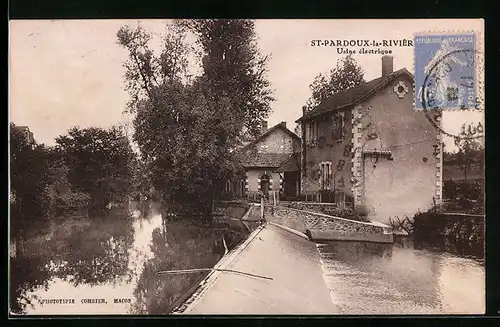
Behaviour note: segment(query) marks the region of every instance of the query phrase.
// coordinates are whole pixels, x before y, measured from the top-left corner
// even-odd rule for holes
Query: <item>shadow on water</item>
[[[241,222],[229,219],[215,222],[210,226],[189,218],[175,219],[164,213],[162,226],[154,229],[151,245],[152,256],[145,264],[134,292],[135,302],[132,308],[132,314],[168,314],[190,296],[202,279],[209,275],[208,271],[185,274],[158,274],[158,272],[183,269],[212,268],[222,257],[228,251],[244,240],[249,233]]]
[[[412,247],[418,250],[424,250],[424,249],[435,252],[440,252],[455,255],[460,257],[473,259],[483,263],[484,260],[485,248],[483,243],[473,242],[458,242],[444,237],[428,240],[413,239],[409,237],[401,237],[399,238],[395,238],[395,242],[398,244],[406,243],[408,247]]]
[[[128,268],[129,250],[134,241],[134,234],[132,226],[133,218],[127,208],[116,208],[96,215],[87,216],[60,217],[41,226],[36,226],[36,231],[26,232],[27,235],[20,246],[16,246],[16,255],[10,258],[10,279],[11,313],[26,313],[27,309],[33,308],[39,298],[38,293],[43,290],[47,291],[49,287],[57,278],[60,282],[69,283],[75,287],[84,284],[88,286],[107,284],[114,285],[131,279]],[[59,294],[59,296],[68,296],[68,294]]]

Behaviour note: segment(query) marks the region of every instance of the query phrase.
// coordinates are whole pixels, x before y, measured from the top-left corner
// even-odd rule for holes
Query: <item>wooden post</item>
[[[260,200],[261,208],[261,221],[264,221],[265,220],[264,213],[264,198],[262,195]]]

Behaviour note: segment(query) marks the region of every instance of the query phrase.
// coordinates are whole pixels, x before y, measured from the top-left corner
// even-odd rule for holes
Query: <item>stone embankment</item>
[[[266,221],[275,223],[290,228],[307,235],[313,241],[321,242],[322,241],[363,241],[383,243],[393,243],[393,236],[391,227],[377,222],[365,222],[347,219],[328,215],[321,213],[279,206],[265,206],[264,217]]]

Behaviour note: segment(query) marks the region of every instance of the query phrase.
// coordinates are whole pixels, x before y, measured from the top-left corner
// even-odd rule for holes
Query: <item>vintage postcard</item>
[[[484,23],[483,19],[285,20],[166,19],[162,20],[12,20],[9,26],[9,277],[9,317],[37,315],[170,315],[251,314],[342,315],[485,314],[484,109]]]

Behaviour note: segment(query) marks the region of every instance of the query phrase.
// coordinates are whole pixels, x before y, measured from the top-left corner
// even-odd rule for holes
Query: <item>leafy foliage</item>
[[[30,221],[41,220],[47,219],[47,215],[50,209],[50,201],[47,195],[47,188],[50,182],[49,167],[49,150],[43,145],[39,145],[35,143],[29,143],[14,123],[10,123],[10,188],[12,201],[11,202],[11,231],[12,235],[16,235],[27,227]]]
[[[465,134],[460,137],[455,137],[455,144],[458,148],[458,152],[452,156],[453,161],[454,159],[455,164],[459,165],[461,169],[464,173],[464,179],[467,180],[467,173],[470,169],[471,165],[478,164],[482,167],[484,166],[484,147],[478,139],[474,138],[470,135]]]
[[[139,26],[135,29],[125,26],[120,29],[117,34],[119,44],[129,52],[129,59],[126,63],[125,85],[131,96],[129,107],[136,115],[134,119],[134,140],[138,144],[143,162],[149,171],[148,175],[155,188],[162,191],[165,199],[176,206],[178,210],[205,215],[211,211],[213,201],[218,197],[225,181],[235,171],[237,164],[233,151],[241,142],[245,134],[256,134],[260,129],[260,125],[270,110],[269,104],[272,99],[269,84],[264,75],[267,59],[260,56],[256,43],[253,21],[197,20],[193,21],[180,21],[168,24],[160,53],[156,56],[148,47],[151,36]],[[187,39],[187,32],[195,33],[204,55],[202,76],[194,78],[188,74],[188,61],[198,55]]]
[[[445,204],[445,210],[449,212],[461,212],[477,214],[484,214],[484,184],[480,181],[462,181],[456,182],[452,180],[445,180],[443,186],[443,198],[447,201]]]
[[[203,70],[208,82],[208,87],[216,97],[228,97],[231,107],[244,122],[245,131],[252,136],[257,136],[260,132],[263,120],[267,118],[270,112],[270,103],[274,100],[269,82],[266,77],[268,61],[270,57],[261,55],[257,45],[254,22],[250,20],[204,19],[184,21],[184,25],[197,35],[199,43],[204,52],[203,63]]]
[[[484,216],[456,216],[451,214],[441,213],[432,209],[425,212],[417,212],[413,218],[413,234],[416,239],[425,239],[430,240],[438,238],[450,238],[460,242],[461,241],[471,242],[479,244],[484,243]]]
[[[183,24],[178,23],[166,24],[165,26],[165,32],[162,39],[162,51],[159,56],[156,56],[149,46],[152,36],[140,24],[134,29],[127,25],[120,28],[117,34],[118,44],[127,50],[129,57],[124,66],[126,70],[124,78],[125,82],[125,88],[129,93],[131,98],[128,104],[128,110],[134,113],[141,101],[151,96],[152,89],[161,85],[175,81],[179,81],[188,82],[191,76],[188,73],[189,55],[195,50],[186,39],[186,35],[187,31]]]
[[[138,110],[137,117],[134,122],[135,131],[134,138],[138,145],[145,161],[149,163],[153,185],[157,189],[162,190],[167,200],[174,203],[184,203],[183,208],[195,212],[201,210],[205,213],[211,209],[211,202],[207,203],[203,199],[213,199],[216,195],[214,193],[236,168],[234,158],[229,148],[231,144],[230,140],[237,137],[237,119],[225,101],[216,104],[206,100],[202,84],[199,83],[189,88],[179,84],[166,86],[154,90],[152,101],[143,102],[143,107]]]
[[[68,181],[74,188],[90,195],[92,205],[97,208],[102,208],[112,201],[122,201],[131,190],[134,159],[134,155],[127,140],[120,129],[113,127],[109,130],[93,127],[82,129],[75,127],[68,131],[68,134],[56,138],[57,148],[61,153],[68,168]]]
[[[310,86],[312,93],[311,97],[307,101],[306,106],[308,110],[311,110],[333,94],[350,88],[360,84],[365,83],[364,76],[364,72],[357,62],[350,55],[338,60],[336,67],[330,70],[329,74],[319,73]]]

